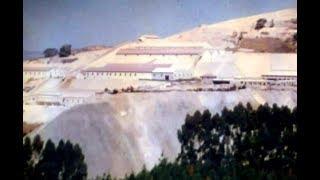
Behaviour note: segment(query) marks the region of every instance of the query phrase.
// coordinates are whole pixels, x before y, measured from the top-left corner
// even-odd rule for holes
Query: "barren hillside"
[[[296,50],[297,15],[296,9],[286,9],[284,10],[247,17],[226,21],[210,25],[201,25],[189,31],[183,32],[169,37],[166,39],[177,41],[205,41],[215,48],[231,50],[251,49],[257,52],[295,52]]]
[[[165,156],[172,160],[179,153],[180,146],[176,136],[177,130],[182,124],[187,113],[193,113],[198,109],[202,111],[208,108],[212,113],[220,112],[224,106],[231,107],[240,102],[251,102],[255,107],[260,103],[268,102],[270,104],[275,103],[292,107],[296,105],[296,92],[288,91],[258,91],[252,92],[249,89],[231,92],[179,92],[157,93],[142,93],[111,95],[103,102],[77,106],[69,110],[63,112],[38,132],[45,138],[51,138],[57,143],[60,138],[69,139],[80,144],[84,151],[88,168],[89,176],[94,176],[106,172],[110,172],[115,175],[122,176],[126,173],[140,169],[144,163],[149,168],[156,164],[163,150]]]

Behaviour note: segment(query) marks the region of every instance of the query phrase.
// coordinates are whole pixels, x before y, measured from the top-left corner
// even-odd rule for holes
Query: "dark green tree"
[[[47,48],[43,53],[45,57],[52,57],[57,55],[58,54],[58,50],[55,48]]]
[[[42,179],[46,179],[51,180],[58,179],[59,172],[59,168],[57,163],[56,162],[57,157],[56,150],[54,143],[49,139],[46,143],[45,147],[43,150],[39,161],[35,167],[35,171],[36,177]]]
[[[32,150],[31,141],[29,137],[27,137],[24,139],[23,150],[23,161],[24,175],[25,179],[27,179],[29,180],[33,172],[33,171]]]
[[[41,135],[36,135],[33,140],[32,146],[32,150],[36,152],[37,154],[41,154],[40,153],[43,147],[43,142],[40,136]]]
[[[71,55],[71,46],[72,48],[71,44],[65,44],[60,48],[59,55],[61,57],[69,57],[67,56]]]
[[[54,179],[69,179],[71,180],[86,179],[87,175],[87,166],[84,160],[84,156],[80,147],[78,144],[74,145],[69,141],[65,143],[61,139],[56,149],[53,142],[49,139],[46,143],[44,148],[42,148],[43,142],[38,134],[34,139],[33,143],[31,144],[29,137],[25,138],[23,147],[24,153],[23,152],[24,162],[24,171],[25,179],[45,179],[49,180]]]

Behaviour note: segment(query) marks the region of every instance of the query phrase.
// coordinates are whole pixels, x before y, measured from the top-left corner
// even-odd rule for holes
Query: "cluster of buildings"
[[[111,79],[115,80],[120,79],[162,81],[171,81],[192,79],[196,78],[195,69],[199,61],[209,64],[213,62],[216,56],[223,57],[223,51],[215,51],[207,44],[188,42],[190,43],[176,43],[161,41],[157,36],[151,35],[147,35],[139,38],[137,43],[133,43],[119,47],[112,56],[109,56],[105,59],[99,60],[100,64],[87,64],[72,72],[71,76],[77,79],[88,80],[106,80]],[[214,87],[229,88],[234,86],[239,87],[268,88],[272,86],[287,87],[296,87],[297,83],[297,76],[296,71],[289,72],[279,71],[271,71],[270,73],[264,74],[259,77],[250,78],[248,77],[234,77],[227,79],[218,77],[214,74],[204,74],[200,75],[201,83],[209,85],[213,85]],[[59,93],[45,92],[24,96],[24,104],[31,104],[66,106],[71,106],[88,102],[90,98],[95,97],[95,92],[91,91],[64,91]],[[54,66],[45,65],[41,66],[23,66],[23,73],[24,78],[42,79],[59,78],[64,79],[70,72],[66,66]],[[78,59],[66,59],[62,63],[71,63]],[[208,72],[215,71],[209,66]],[[222,67],[229,66],[227,64]]]
[[[194,70],[195,62],[200,59],[208,47],[208,44],[192,43],[187,44],[183,43],[170,43],[163,41],[157,41],[158,36],[148,35],[139,38],[139,42],[128,46],[121,46],[110,59],[113,59],[112,62],[108,61],[101,65],[93,67],[89,67],[79,72],[77,76],[78,79],[126,79],[149,80],[160,80],[167,81],[183,79],[190,79],[194,77]],[[156,39],[157,43],[153,43]]]

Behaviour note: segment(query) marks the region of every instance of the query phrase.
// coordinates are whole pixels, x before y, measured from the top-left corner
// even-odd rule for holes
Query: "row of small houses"
[[[46,105],[65,106],[72,106],[89,102],[90,98],[95,96],[95,93],[91,91],[79,91],[75,92],[71,92],[57,93],[51,92],[53,93],[41,93],[33,95],[25,96],[23,98],[23,103],[27,105],[31,104]]]
[[[265,89],[270,88],[277,88],[296,87],[297,85],[297,76],[295,75],[285,75],[265,74],[267,75],[262,75],[261,78],[241,78],[237,77],[229,79],[219,78],[215,76],[210,75],[212,76],[204,75],[206,76],[201,76],[202,81],[207,83],[213,83],[214,86],[223,88],[227,88],[232,86],[241,87],[261,88]]]

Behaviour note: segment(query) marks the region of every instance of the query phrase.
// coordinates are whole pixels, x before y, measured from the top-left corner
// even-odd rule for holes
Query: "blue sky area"
[[[23,0],[23,46],[24,50],[33,51],[41,51],[49,47],[59,48],[62,44],[69,43],[75,48],[83,47],[89,45],[115,45],[122,42],[132,40],[143,34],[155,34],[164,37],[193,28],[201,24],[209,24],[230,19],[279,10],[283,9],[296,7],[296,0]]]

